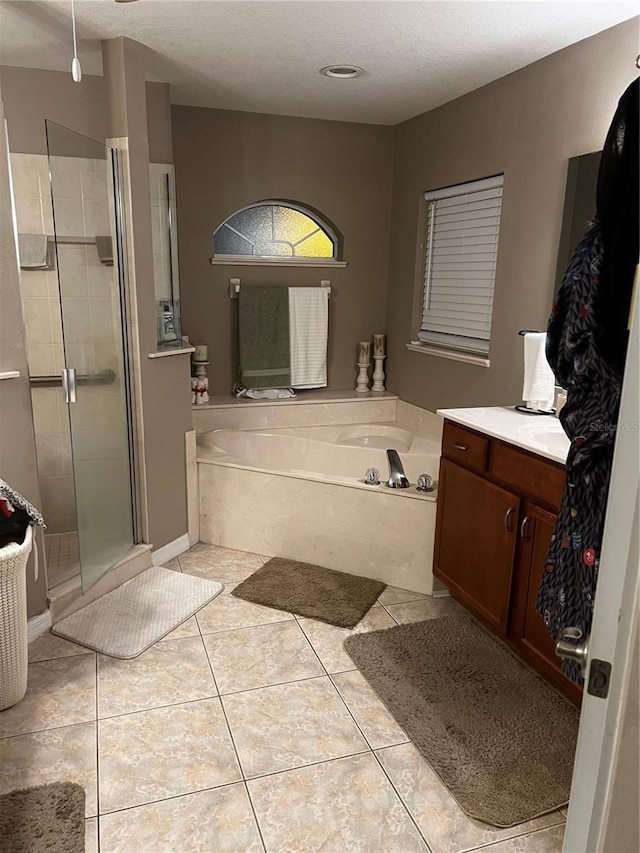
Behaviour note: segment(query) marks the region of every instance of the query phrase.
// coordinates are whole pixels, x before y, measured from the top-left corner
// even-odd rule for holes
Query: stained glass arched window
[[[339,261],[339,239],[334,229],[314,212],[289,202],[277,201],[264,201],[236,212],[217,228],[213,236],[213,260],[259,260],[284,262]]]

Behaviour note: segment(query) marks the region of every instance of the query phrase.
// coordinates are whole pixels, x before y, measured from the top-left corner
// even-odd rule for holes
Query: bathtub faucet
[[[386,450],[389,467],[389,478],[386,485],[390,488],[409,488],[410,484],[408,479],[405,474],[403,466],[398,453],[394,448]]]

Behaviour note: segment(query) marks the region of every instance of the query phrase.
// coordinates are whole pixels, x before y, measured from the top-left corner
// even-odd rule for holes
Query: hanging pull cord
[[[71,0],[72,31],[73,43],[73,56],[71,68],[72,77],[75,83],[80,83],[82,78],[82,73],[79,59],[77,53],[77,46],[76,25],[74,0]]]

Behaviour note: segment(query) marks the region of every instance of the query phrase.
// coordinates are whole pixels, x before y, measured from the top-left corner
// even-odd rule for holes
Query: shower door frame
[[[134,369],[134,362],[131,334],[131,311],[127,272],[126,229],[126,213],[124,201],[124,191],[122,151],[106,140],[104,146],[110,150],[113,181],[118,277],[122,334],[124,386],[127,412],[127,428],[129,444],[129,458],[132,510],[133,547],[144,541],[141,501],[143,482],[139,462],[141,457],[138,432],[136,428],[137,420],[135,416],[136,406],[133,383]]]
[[[85,585],[82,562],[82,548],[80,559],[80,579],[83,595],[110,570],[135,555],[137,547],[145,541],[145,529],[143,509],[144,496],[143,489],[144,478],[140,462],[143,458],[136,414],[137,409],[134,388],[135,354],[132,339],[132,308],[131,301],[136,296],[130,292],[127,262],[128,256],[126,241],[127,225],[126,206],[124,202],[123,153],[112,140],[94,140],[72,129],[46,120],[46,129],[48,156],[50,164],[49,137],[49,124],[54,125],[68,132],[88,139],[103,147],[109,164],[113,202],[114,237],[113,244],[115,274],[117,278],[114,289],[118,295],[118,307],[121,331],[119,345],[122,357],[122,393],[124,408],[128,455],[129,492],[131,511],[131,547],[114,562],[104,566],[99,575]],[[62,371],[62,382],[72,436],[73,430],[71,404],[75,402],[75,372],[68,366],[66,351],[63,345],[65,367]],[[51,188],[51,202],[54,209],[54,244],[57,259],[58,241],[55,224],[55,201],[52,169],[49,165],[49,180]],[[62,308],[63,297],[60,264],[56,261],[61,304]],[[72,462],[75,482],[75,459],[72,449]],[[62,311],[63,326],[64,330],[64,312]],[[76,517],[78,512],[76,495]]]

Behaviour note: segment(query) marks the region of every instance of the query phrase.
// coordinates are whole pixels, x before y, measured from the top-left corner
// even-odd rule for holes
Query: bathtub
[[[441,444],[395,424],[355,424],[262,430],[214,430],[197,436],[201,541],[230,548],[315,563],[339,570],[382,580],[388,584],[428,594],[433,593],[432,561],[437,493],[418,493],[414,487],[420,473],[429,473],[437,479]],[[386,448],[397,449],[412,487],[404,490],[388,489]],[[369,487],[364,481],[365,471],[372,467],[379,468],[382,484]]]

